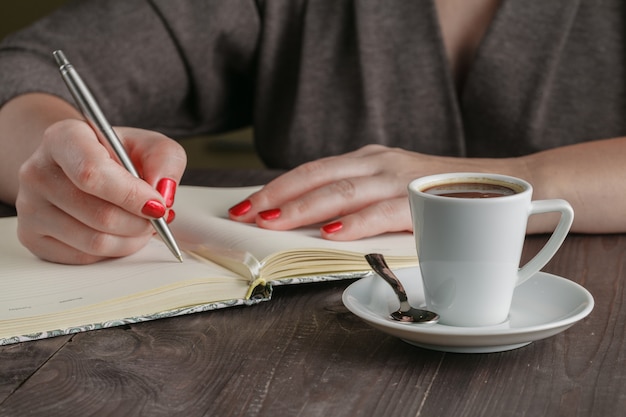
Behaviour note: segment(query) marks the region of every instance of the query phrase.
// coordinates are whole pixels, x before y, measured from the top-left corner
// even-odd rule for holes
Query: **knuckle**
[[[389,166],[393,166],[398,164],[400,156],[401,156],[398,148],[385,148],[377,157],[381,158],[384,164],[389,164]]]
[[[377,212],[380,217],[385,221],[393,221],[396,216],[396,210],[394,205],[388,200],[384,200],[377,205]]]
[[[383,145],[377,144],[367,144],[361,148],[361,150],[371,152],[378,152],[388,148]]]
[[[96,162],[91,159],[85,158],[78,163],[75,168],[74,177],[77,185],[84,190],[90,190],[97,189],[100,185],[103,177],[100,175],[99,166]]]
[[[118,219],[117,214],[118,210],[116,207],[109,204],[102,204],[94,210],[93,215],[93,220],[98,227],[105,231],[113,231],[118,223]]]
[[[343,179],[338,181],[331,184],[330,187],[331,192],[335,193],[342,197],[343,199],[347,200],[351,200],[356,196],[357,192],[356,186],[351,179]]]
[[[107,233],[99,232],[94,232],[90,239],[88,240],[87,245],[84,252],[91,254],[103,254],[107,253],[109,245],[110,237]]]
[[[29,183],[34,182],[41,177],[38,170],[36,169],[36,165],[29,159],[21,165],[18,171],[18,181],[21,183]]]
[[[32,156],[22,163],[18,170],[18,180],[20,184],[39,184],[44,183],[44,181],[50,179],[51,175],[54,177],[58,175],[58,171],[56,169],[51,173],[50,166],[46,165],[44,158],[42,158],[40,150],[37,150]]]
[[[349,220],[345,222],[347,226],[346,230],[342,230],[346,236],[346,237],[355,238],[362,236],[363,231],[371,230],[371,218],[367,214],[362,211],[353,213],[348,216]]]
[[[15,207],[20,220],[18,223],[18,232],[27,230],[25,226],[31,224],[31,218],[35,216],[39,208],[38,204],[33,203],[32,198],[24,193],[22,189],[19,190],[15,203]]]
[[[365,228],[368,225],[367,216],[362,213],[357,213],[353,215],[352,222],[352,228],[361,229]]]
[[[125,190],[121,195],[121,200],[118,204],[122,207],[134,207],[137,203],[139,196],[140,192],[138,182],[132,181],[125,189]]]
[[[354,228],[361,230],[371,229],[372,224],[376,224],[383,227],[387,227],[389,225],[393,225],[398,213],[394,204],[389,200],[383,200],[383,201],[376,203],[376,205],[364,210],[354,213],[351,217],[351,222]]]
[[[326,171],[325,166],[323,160],[314,160],[316,161],[311,161],[298,166],[293,171],[306,176],[317,176],[322,174]]]
[[[78,138],[84,137],[85,129],[88,129],[86,122],[82,122],[72,119],[63,119],[65,120],[58,121],[46,127],[42,134],[41,143],[44,148],[53,149],[66,147]]]
[[[295,212],[298,216],[301,216],[306,214],[311,211],[312,207],[309,200],[307,199],[295,199],[297,200],[292,200],[289,204],[291,210]]]
[[[180,144],[176,142],[172,142],[172,148],[170,152],[170,158],[177,160],[186,165],[187,161],[187,155],[184,148]]]
[[[45,145],[51,145],[56,142],[58,138],[62,136],[62,132],[66,127],[69,121],[64,120],[52,124],[46,128],[43,132],[42,137],[42,143]]]

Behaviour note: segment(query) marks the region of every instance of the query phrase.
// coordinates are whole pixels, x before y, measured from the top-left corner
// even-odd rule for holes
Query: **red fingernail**
[[[175,218],[175,214],[174,210],[169,210],[166,220],[166,223],[170,224]]]
[[[274,209],[267,210],[265,211],[259,212],[259,216],[264,220],[273,220],[281,216],[281,211],[278,207]]]
[[[166,203],[166,207],[169,208],[173,206],[176,189],[177,185],[175,181],[169,178],[162,178],[157,184],[156,189],[163,197]]]
[[[166,211],[166,207],[160,202],[156,200],[150,200],[142,207],[142,213],[147,216],[154,218],[160,218],[164,216]]]
[[[343,225],[343,223],[338,221],[339,222],[336,222],[330,223],[322,227],[323,231],[328,234],[331,234],[336,232],[342,229]]]
[[[239,216],[243,215],[249,211],[251,209],[252,205],[250,201],[251,200],[245,200],[232,207],[228,210],[230,214],[231,215],[236,217]]]

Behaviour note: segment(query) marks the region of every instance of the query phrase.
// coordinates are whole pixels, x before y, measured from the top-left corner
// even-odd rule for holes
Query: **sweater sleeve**
[[[17,95],[33,92],[43,92],[59,96],[73,103],[54,62],[52,51],[62,49],[88,85],[114,125],[128,125],[156,130],[174,136],[224,130],[249,123],[249,100],[238,99],[237,94],[245,97],[249,92],[246,88],[255,44],[255,10],[247,1],[237,0],[228,2],[191,0],[168,1],[164,0],[100,0],[72,2],[27,28],[7,37],[0,45],[0,106]],[[236,10],[240,11],[239,19],[253,19],[243,33],[233,33],[231,26],[238,23],[231,18]],[[242,9],[238,3],[244,3],[249,7]]]

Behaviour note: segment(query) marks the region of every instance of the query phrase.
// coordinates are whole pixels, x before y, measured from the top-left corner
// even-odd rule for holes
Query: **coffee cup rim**
[[[449,198],[424,192],[424,189],[430,188],[440,184],[454,182],[450,180],[458,179],[459,183],[464,182],[486,180],[495,184],[503,184],[513,189],[516,193],[509,195],[504,195],[497,199],[510,199],[528,193],[532,193],[532,185],[525,180],[518,177],[494,173],[466,172],[448,172],[450,173],[435,174],[416,178],[409,183],[408,188],[409,192],[413,192],[429,198],[444,199],[449,200]],[[457,200],[468,201],[487,201],[484,199],[461,198]]]

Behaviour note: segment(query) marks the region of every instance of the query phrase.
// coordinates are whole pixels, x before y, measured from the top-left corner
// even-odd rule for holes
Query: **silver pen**
[[[114,131],[102,112],[98,104],[77,72],[67,59],[61,50],[55,50],[53,54],[63,78],[68,88],[81,111],[96,134],[106,141],[111,147],[123,166],[136,178],[141,178],[125,150],[119,138]],[[183,263],[182,254],[164,218],[150,220],[154,228],[163,241],[178,260]]]

